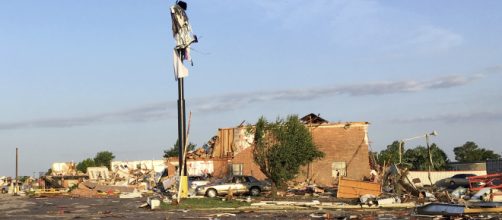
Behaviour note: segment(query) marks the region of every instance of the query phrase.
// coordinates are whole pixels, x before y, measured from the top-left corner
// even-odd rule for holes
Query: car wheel
[[[449,185],[450,183],[450,186],[454,186],[455,184],[455,182],[454,181],[450,181]]]
[[[206,193],[207,196],[211,198],[213,198],[217,196],[217,191],[214,189],[208,189]]]
[[[251,196],[259,196],[261,192],[260,188],[258,187],[253,187],[249,190],[251,191],[249,192]]]

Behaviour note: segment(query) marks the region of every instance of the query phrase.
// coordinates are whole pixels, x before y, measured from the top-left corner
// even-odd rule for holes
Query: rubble
[[[139,191],[135,189],[133,192],[124,192],[119,195],[119,198],[141,198],[142,196],[142,195]]]
[[[151,210],[157,209],[160,208],[161,201],[159,199],[155,198],[148,198],[147,201],[148,205],[149,205]]]
[[[279,189],[278,195],[282,197],[277,201],[259,201],[265,197],[252,198],[249,196],[243,197],[231,188],[225,197],[220,197],[224,202],[240,201],[251,206],[241,210],[267,209],[271,210],[286,209],[301,210],[305,209],[314,210],[345,210],[414,209],[417,215],[456,217],[488,213],[502,213],[502,193],[497,188],[501,188],[502,174],[492,174],[469,178],[469,186],[453,189],[436,185],[429,186],[423,184],[420,178],[410,178],[408,170],[404,164],[392,164],[381,167],[374,167],[365,179],[350,179],[343,175],[337,176],[333,183],[326,185],[316,183],[312,179],[302,180],[297,179],[288,183],[286,188]],[[147,202],[140,207],[147,207],[152,210],[161,208],[161,203],[177,205],[175,196],[178,189],[179,176],[168,176],[166,167],[176,163],[172,161],[152,161],[113,162],[111,171],[106,167],[89,167],[87,174],[77,173],[74,168],[74,164],[68,163],[57,163],[52,165],[54,169],[52,173],[38,180],[29,178],[20,185],[23,190],[37,196],[49,197],[62,196],[85,198],[108,198],[133,199],[137,198]],[[197,174],[203,174],[205,178],[214,171],[213,164],[205,160],[187,162],[188,169],[197,170]],[[216,142],[221,141],[214,137],[206,148],[201,148],[189,153],[188,159],[212,158],[210,153]],[[212,178],[197,179],[192,176],[191,182],[199,181],[190,190],[218,179]],[[330,218],[330,212],[319,211],[311,214],[311,218]],[[12,185],[13,180],[5,177],[0,177],[0,185]],[[241,130],[233,130],[233,135],[238,135]],[[193,190],[189,197],[196,196]],[[379,216],[387,216],[380,213]]]
[[[502,189],[502,173],[497,173],[499,174],[493,174],[477,176],[468,177],[468,179],[471,190],[477,191],[487,187],[489,187],[493,189]]]
[[[71,196],[77,197],[94,198],[98,197],[103,196],[103,195],[99,193],[99,192],[88,187],[84,184],[79,184],[77,188],[72,190],[70,193]]]
[[[471,196],[469,201],[476,202],[483,201],[483,197],[485,197],[485,198],[490,196],[489,193],[490,195],[491,188],[487,187],[485,188],[483,188],[478,191],[473,195]]]
[[[498,191],[498,190],[496,191],[492,190],[491,195],[489,198],[489,201],[494,202],[502,202],[502,192]]]
[[[437,215],[450,217],[451,216],[462,216],[466,214],[471,214],[492,213],[498,213],[502,212],[502,207],[499,206],[502,204],[490,203],[472,203],[468,205],[460,204],[436,203],[430,203],[423,206],[417,207],[416,212],[420,215]]]
[[[344,178],[340,178],[338,185],[337,198],[359,198],[363,195],[367,195],[367,194],[371,195],[378,196],[381,194],[381,185],[378,183],[362,181],[348,179]]]

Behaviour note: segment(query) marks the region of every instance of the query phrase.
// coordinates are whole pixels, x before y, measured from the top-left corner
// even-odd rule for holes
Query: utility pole
[[[431,174],[431,169],[433,165],[431,150],[429,142],[429,134],[426,134],[425,139],[426,137],[426,142],[427,146],[429,163],[428,164],[428,178],[430,182],[431,186],[432,185]]]
[[[19,158],[18,153],[18,149],[16,146],[16,164],[15,173],[16,177],[15,178],[14,191],[14,195],[17,196],[18,194],[19,181],[18,172],[18,160]]]
[[[184,148],[186,144],[186,121],[185,110],[184,87],[184,78],[178,78],[178,150],[179,162],[178,164],[179,176],[186,176],[187,172],[187,170],[186,166],[184,166],[184,158],[183,160],[184,154]],[[183,166],[184,168],[182,169]]]

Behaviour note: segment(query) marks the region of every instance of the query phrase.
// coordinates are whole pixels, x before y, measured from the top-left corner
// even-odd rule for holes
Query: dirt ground
[[[132,199],[106,198],[75,198],[63,197],[41,198],[33,198],[0,194],[0,219],[327,219],[322,217],[329,213],[330,219],[422,219],[410,216],[413,210],[371,210],[373,211],[353,210],[348,211],[340,210],[258,210],[241,211],[237,210],[213,211],[177,210],[170,211],[164,210],[158,210],[152,211],[146,208],[139,208],[140,205],[145,203],[146,198]]]

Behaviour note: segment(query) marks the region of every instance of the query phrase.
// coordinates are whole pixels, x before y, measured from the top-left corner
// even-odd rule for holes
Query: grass
[[[180,203],[180,204],[177,205],[162,203],[162,208],[165,209],[207,209],[228,208],[236,208],[250,205],[250,203],[233,200],[228,201],[224,201],[223,202],[221,198],[189,198],[185,199],[182,199]]]

